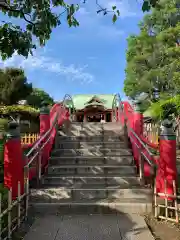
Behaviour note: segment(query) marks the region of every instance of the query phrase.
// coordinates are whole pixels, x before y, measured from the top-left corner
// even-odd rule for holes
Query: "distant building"
[[[91,94],[78,94],[80,95],[76,95],[72,96],[72,98],[74,106],[73,106],[72,105],[71,101],[68,100],[67,104],[67,107],[72,108],[74,107],[75,111],[75,113],[74,120],[80,122],[87,122],[85,121],[94,122],[112,122],[113,120],[113,115],[116,108],[116,106],[113,106],[114,95],[112,94],[93,95]]]

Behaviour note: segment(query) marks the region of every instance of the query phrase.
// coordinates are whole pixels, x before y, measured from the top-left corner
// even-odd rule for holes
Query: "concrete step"
[[[88,156],[92,157],[103,156],[122,156],[126,155],[128,156],[132,154],[131,150],[127,149],[113,149],[101,148],[91,147],[93,148],[89,148],[69,149],[57,149],[53,150],[52,155],[53,156]]]
[[[103,136],[60,136],[58,137],[59,141],[84,141],[101,142],[103,140],[102,137]]]
[[[63,156],[51,156],[49,163],[51,165],[63,165],[82,164],[88,164],[95,165],[104,164],[123,165],[132,165],[133,163],[133,157],[124,155],[125,156],[108,156],[106,157],[102,156],[98,157],[94,156],[95,157],[89,156],[91,157],[79,156],[65,156],[61,155]]]
[[[68,200],[71,201],[78,201],[85,200],[83,201],[96,200],[101,200],[105,199],[110,201],[116,199],[119,201],[124,198],[129,199],[143,199],[148,201],[148,200],[152,198],[152,191],[151,189],[139,188],[128,189],[104,188],[99,188],[95,187],[95,188],[92,187],[88,189],[86,188],[73,188],[55,187],[57,188],[51,187],[47,187],[49,188],[36,189],[32,189],[31,192],[31,201],[35,202],[54,203],[60,203]]]
[[[29,203],[33,208],[34,212],[38,214],[43,214],[45,213],[57,215],[57,214],[64,215],[71,215],[76,214],[81,215],[81,214],[85,215],[96,214],[117,214],[119,213],[144,215],[145,214],[152,213],[153,209],[152,208],[152,204],[150,200],[142,199],[124,199],[126,198],[118,200],[111,200],[111,202],[108,200],[101,200],[75,201],[69,200],[71,201],[61,201],[60,203],[34,202],[35,201]]]
[[[85,128],[81,129],[79,133],[80,133],[80,136],[102,136],[109,137],[107,136],[111,137],[116,138],[120,135],[123,135],[119,132],[113,131],[107,132],[101,129],[100,130],[88,129],[83,129]]]
[[[67,140],[61,141],[59,139],[59,148],[69,149],[84,148],[90,148],[95,147],[99,148],[102,147],[110,149],[125,148],[127,148],[124,142],[116,141],[108,141],[110,142],[102,141],[97,142],[90,141],[92,142],[84,141],[71,141]]]
[[[113,136],[94,135],[92,136],[86,135],[76,135],[68,136],[64,135],[66,136],[60,136],[58,137],[59,141],[78,141],[95,142],[108,141],[112,141],[116,142],[121,140],[123,138],[118,136],[117,137]]]
[[[54,174],[52,175],[60,174],[64,174],[62,175],[69,174],[88,174],[86,175],[92,174],[96,175],[97,174],[110,174],[129,175],[134,175],[136,172],[136,167],[134,166],[127,166],[119,165],[121,166],[113,165],[79,165],[75,164],[73,165],[67,165],[63,166],[55,165],[50,165],[48,169],[48,174]]]
[[[80,141],[80,144],[81,148],[91,148],[96,147],[98,148],[103,147],[109,149],[117,149],[121,148],[122,149],[127,148],[127,147],[123,141],[119,141],[120,140],[116,141],[103,141],[102,143],[102,141],[98,143],[99,142],[86,142]]]
[[[121,188],[125,188],[130,187],[139,186],[139,178],[134,176],[121,176],[123,177],[116,176],[112,177],[100,176],[89,176],[83,175],[81,176],[64,176],[66,177],[58,176],[45,176],[44,180],[43,178],[43,183],[48,185],[59,186],[69,187],[76,186],[87,186],[87,188],[90,188],[88,187],[89,185],[100,186],[104,186],[102,187],[111,186]]]

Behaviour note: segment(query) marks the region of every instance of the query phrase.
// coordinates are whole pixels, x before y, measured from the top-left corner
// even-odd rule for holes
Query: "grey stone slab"
[[[124,213],[124,215],[119,215],[118,219],[118,223],[121,234],[122,240],[154,240],[154,239],[145,222],[143,217],[136,214],[128,214],[126,217]]]
[[[62,216],[54,215],[45,215],[35,221],[29,232],[25,237],[24,240],[82,240],[145,240],[154,240],[143,218],[136,214],[126,214],[122,213],[120,214],[114,214],[110,215],[106,214],[66,215]]]
[[[30,229],[30,230],[28,233],[24,238],[24,240],[55,240],[57,234],[59,229],[60,223],[60,221],[62,220],[62,216],[60,220],[60,216],[58,221],[56,216],[50,216],[46,215],[43,217],[37,218],[34,223]]]
[[[60,225],[60,228],[57,235],[56,240],[113,240],[121,240],[120,232],[119,231],[117,219],[116,215],[111,216],[107,215],[79,215],[75,216],[67,216],[63,218],[63,220]]]

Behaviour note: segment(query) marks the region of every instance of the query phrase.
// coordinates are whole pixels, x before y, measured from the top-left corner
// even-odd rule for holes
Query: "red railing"
[[[132,149],[133,157],[139,173],[140,178],[143,182],[147,179],[151,179],[153,186],[156,182],[156,189],[158,193],[163,192],[164,190],[164,180],[167,179],[167,184],[168,194],[174,194],[173,181],[175,181],[177,187],[177,178],[176,155],[176,137],[172,123],[168,119],[164,120],[159,140],[159,143],[151,143],[147,137],[143,135],[143,114],[133,109],[133,108],[129,102],[122,102],[119,94],[116,94],[114,97],[119,104],[118,112],[116,120],[120,122],[124,127],[127,131],[124,136],[127,136],[130,141]]]
[[[64,99],[62,103],[56,103],[51,109],[49,114],[47,109],[45,105],[42,109],[42,113],[40,115],[40,138],[31,145],[22,146],[20,137],[18,124],[16,123],[11,124],[9,131],[7,140],[5,144],[4,151],[4,186],[9,189],[12,189],[12,195],[13,199],[16,199],[18,192],[18,183],[20,183],[22,194],[24,191],[24,185],[26,188],[25,192],[29,191],[29,181],[35,178],[39,184],[43,173],[45,173],[48,163],[51,151],[52,151],[58,129],[65,121],[70,119],[69,109],[67,109],[66,104],[66,100],[72,100],[69,95],[65,95]]]
[[[116,121],[121,122],[122,125],[127,127],[127,136],[130,142],[132,150],[134,160],[138,170],[140,179],[143,184],[146,178],[147,179],[154,179],[156,174],[156,166],[158,158],[153,155],[152,148],[155,152],[159,146],[154,144],[150,142],[143,136],[142,131],[143,124],[142,119],[142,117],[140,113],[136,113],[133,108],[129,102],[122,102],[119,94],[116,94],[114,97],[119,104],[118,112]]]
[[[49,156],[53,146],[58,127],[62,125],[69,115],[66,113],[68,113],[68,109],[66,107],[63,103],[57,103],[51,108],[50,115],[50,129],[43,135],[34,143],[32,148],[30,149],[26,155],[25,174],[25,178],[30,180],[35,177],[36,177],[38,181],[40,181],[42,173],[45,171],[48,165]],[[67,98],[64,98],[64,102],[65,100]]]

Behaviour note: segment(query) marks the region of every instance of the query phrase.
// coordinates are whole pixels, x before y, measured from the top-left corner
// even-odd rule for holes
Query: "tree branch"
[[[36,25],[31,21],[26,18],[25,13],[21,10],[23,9],[16,9],[11,7],[13,6],[11,6],[5,1],[4,3],[0,3],[0,8],[6,10],[6,11],[17,12],[22,14],[25,21],[34,26]]]

